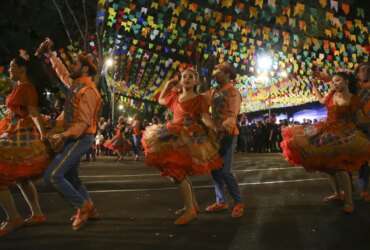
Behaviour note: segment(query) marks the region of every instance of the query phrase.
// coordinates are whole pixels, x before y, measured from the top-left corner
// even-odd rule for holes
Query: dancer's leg
[[[42,216],[44,215],[41,209],[39,202],[39,198],[38,193],[36,188],[31,180],[26,180],[21,182],[17,183],[17,185],[21,192],[29,207],[31,212],[31,216]]]
[[[7,218],[5,222],[1,224],[0,229],[0,237],[5,235],[9,233],[22,226],[23,224],[23,220],[17,209],[13,198],[8,188],[6,187],[0,187],[0,204],[3,208],[6,214]]]
[[[348,172],[344,171],[339,171],[337,174],[338,178],[340,181],[340,183],[344,191],[344,200],[345,204],[343,210],[347,213],[351,213],[353,212],[353,208],[352,189],[351,180],[349,175]]]
[[[197,217],[197,213],[196,213],[193,201],[193,195],[191,185],[188,179],[189,178],[184,178],[183,180],[179,182],[179,188],[186,208],[184,214],[179,217],[175,222],[175,224],[180,225],[188,224],[189,222],[193,220]]]

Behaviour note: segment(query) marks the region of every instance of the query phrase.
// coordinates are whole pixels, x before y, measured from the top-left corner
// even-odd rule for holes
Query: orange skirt
[[[103,145],[105,147],[113,151],[118,151],[122,153],[125,153],[131,150],[132,149],[132,145],[130,141],[124,138],[119,134],[117,134],[111,139],[106,141]]]
[[[307,171],[316,171],[329,172],[338,170],[353,171],[357,171],[362,165],[362,164],[370,159],[370,142],[366,135],[352,124],[336,124],[335,128],[331,127],[327,127],[325,123],[321,123],[316,125],[296,126],[284,128],[282,131],[283,140],[281,143],[283,154],[290,164],[303,166]]]
[[[0,186],[8,186],[17,181],[41,176],[51,160],[47,149],[43,142],[39,140],[38,135],[34,135],[33,131],[25,130],[21,130],[16,133],[0,139]]]
[[[146,128],[142,140],[145,156],[145,161],[147,165],[158,168],[163,176],[169,176],[179,181],[183,180],[186,176],[210,174],[211,171],[220,168],[223,162],[218,153],[219,146],[216,140],[216,136],[210,133],[202,126],[198,124],[194,124],[190,127],[176,126],[154,125]]]

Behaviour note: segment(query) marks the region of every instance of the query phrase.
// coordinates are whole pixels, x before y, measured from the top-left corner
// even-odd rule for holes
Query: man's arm
[[[49,58],[53,68],[55,71],[60,80],[68,87],[70,87],[72,83],[72,81],[70,77],[70,74],[68,70],[61,60],[57,57],[55,52],[51,52],[50,54],[49,52]]]
[[[56,52],[52,52],[52,48],[54,44],[52,40],[50,38],[46,38],[40,45],[36,51],[34,56],[38,57],[43,54],[48,57],[52,65],[52,66],[58,77],[67,87],[71,86],[72,81],[70,78],[70,73],[60,59],[57,57]]]

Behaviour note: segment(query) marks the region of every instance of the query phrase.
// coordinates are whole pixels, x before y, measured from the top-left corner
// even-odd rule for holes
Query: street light
[[[281,71],[280,74],[281,77],[286,78],[288,75],[287,71],[283,70],[285,71]]]
[[[113,66],[114,62],[115,61],[111,58],[107,58],[105,61],[105,66],[108,68],[112,66]]]
[[[259,70],[263,72],[268,71],[272,68],[273,62],[273,60],[271,56],[267,54],[262,54],[257,57],[257,66]]]

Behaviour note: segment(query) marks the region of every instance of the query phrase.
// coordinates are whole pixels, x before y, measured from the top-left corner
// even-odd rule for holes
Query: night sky
[[[68,39],[63,24],[62,24],[52,0],[7,0],[1,1],[0,16],[0,65],[7,64],[10,60],[17,52],[19,48],[24,48],[30,50],[34,50],[44,37],[49,36],[55,41],[57,47],[62,47],[68,45]],[[65,0],[55,0],[64,14],[66,25],[74,40],[79,38],[79,33],[65,4]],[[93,0],[86,0],[90,31],[94,31],[96,8],[97,1]],[[82,0],[69,0],[69,2],[79,20],[80,24],[84,23],[83,15]],[[370,0],[348,0],[354,4],[364,8],[368,19],[370,19]],[[310,1],[303,0],[299,2],[309,3]],[[295,0],[291,2],[297,2]]]

